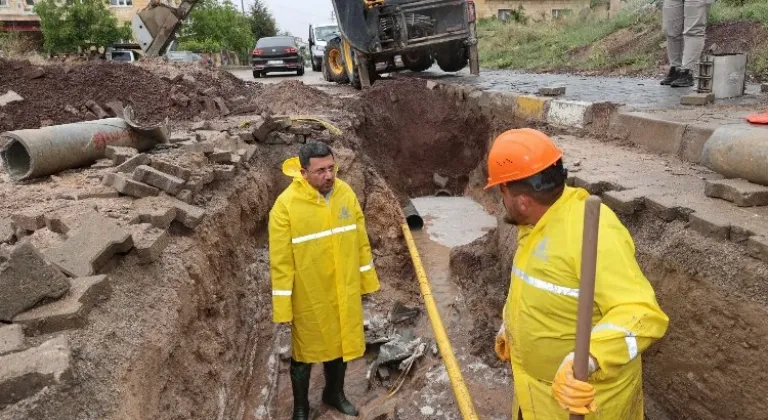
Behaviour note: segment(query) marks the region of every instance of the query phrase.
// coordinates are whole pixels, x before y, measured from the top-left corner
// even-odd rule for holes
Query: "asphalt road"
[[[235,70],[229,71],[234,75],[242,80],[259,82],[269,84],[290,80],[298,80],[307,85],[318,86],[326,86],[333,85],[324,81],[320,72],[313,72],[311,68],[305,68],[305,74],[302,76],[297,76],[295,72],[289,73],[274,73],[257,79],[253,77],[251,70]]]

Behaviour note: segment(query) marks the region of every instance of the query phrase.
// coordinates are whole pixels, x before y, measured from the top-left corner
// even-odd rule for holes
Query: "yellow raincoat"
[[[518,248],[513,263],[512,280],[504,314],[514,380],[513,419],[521,409],[524,420],[566,420],[570,416],[555,402],[551,386],[557,370],[566,355],[574,350],[581,262],[584,208],[588,194],[585,190],[566,187],[563,195],[534,227],[520,227],[518,237]],[[596,389],[597,412],[586,417],[587,420],[643,420],[643,406],[641,352],[665,334],[669,319],[657,304],[654,291],[636,262],[634,244],[629,233],[612,211],[603,205],[601,209],[596,278],[595,301],[593,312],[590,352],[600,367],[588,380]]]
[[[293,178],[293,182],[277,199],[270,213],[269,224],[269,243],[271,274],[273,290],[273,320],[277,323],[292,322],[292,357],[299,362],[316,363],[342,358],[346,361],[361,357],[365,351],[361,295],[377,291],[380,286],[373,262],[363,213],[354,192],[348,184],[337,178],[328,201],[301,176],[299,158],[290,158],[283,163],[283,172]]]

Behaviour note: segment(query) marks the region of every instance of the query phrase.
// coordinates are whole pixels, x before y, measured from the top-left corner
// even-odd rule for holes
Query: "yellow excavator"
[[[477,46],[475,6],[473,0],[332,0],[339,26],[340,35],[328,41],[323,61],[323,73],[326,80],[342,84],[350,83],[357,89],[371,86],[378,74],[407,70],[418,72],[431,68],[435,61],[444,72],[458,72],[469,65],[471,74],[479,75],[479,62]]]

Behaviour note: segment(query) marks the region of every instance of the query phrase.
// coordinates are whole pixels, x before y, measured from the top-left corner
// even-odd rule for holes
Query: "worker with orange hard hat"
[[[501,359],[510,361],[514,379],[513,418],[519,420],[565,420],[572,414],[585,415],[587,420],[644,420],[643,402],[641,353],[666,333],[669,319],[658,304],[652,287],[636,261],[634,244],[629,232],[611,210],[603,205],[600,211],[597,259],[588,382],[574,379],[573,366],[585,206],[588,191],[566,186],[567,172],[563,164],[563,154],[551,138],[536,129],[520,129],[504,132],[495,140],[488,157],[488,182],[486,189],[499,185],[506,214],[505,221],[518,227],[517,249],[514,257],[510,288],[503,312],[503,322],[496,339],[495,351]]]

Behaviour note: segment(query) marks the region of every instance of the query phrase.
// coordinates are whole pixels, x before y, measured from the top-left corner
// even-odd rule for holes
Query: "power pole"
[[[245,16],[244,0],[241,0],[241,4],[242,12]]]

